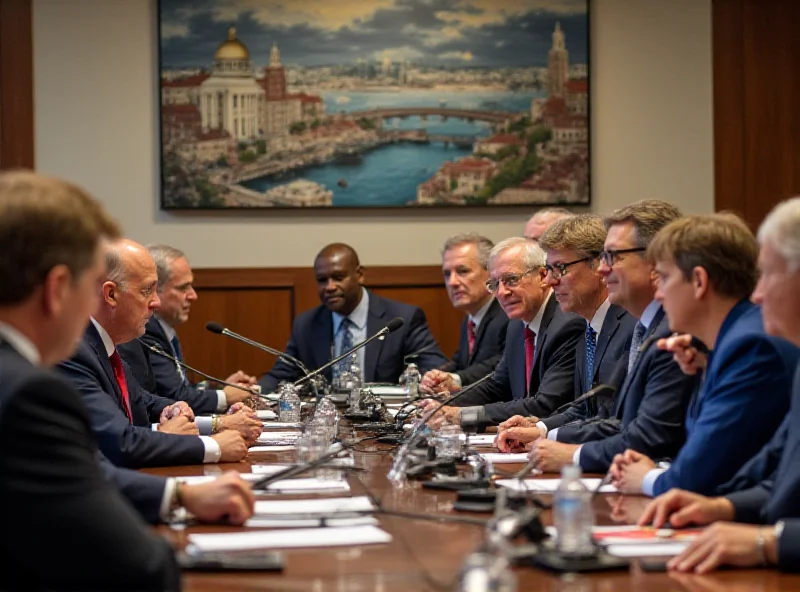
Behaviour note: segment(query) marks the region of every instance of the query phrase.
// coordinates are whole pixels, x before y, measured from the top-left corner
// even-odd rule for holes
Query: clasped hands
[[[238,432],[249,446],[256,442],[262,431],[262,421],[256,417],[255,412],[243,403],[239,402],[231,406],[225,415],[218,417],[217,426],[219,432],[230,430]],[[193,411],[185,401],[179,401],[164,408],[160,415],[158,431],[167,433],[183,435],[200,435]]]

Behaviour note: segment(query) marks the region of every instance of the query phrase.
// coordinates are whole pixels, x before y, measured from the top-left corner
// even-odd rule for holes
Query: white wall
[[[165,213],[158,209],[158,111],[155,0],[33,0],[36,161],[39,171],[77,181],[99,197],[122,222],[129,236],[142,242],[165,241],[185,249],[195,267],[308,266],[319,248],[330,241],[351,242],[367,265],[438,264],[439,248],[447,234],[475,229],[496,240],[519,234],[529,211],[522,209],[375,214],[288,212]],[[593,0],[591,29],[593,211],[601,213],[637,199],[655,197],[674,201],[688,213],[713,210],[712,78],[710,0]]]

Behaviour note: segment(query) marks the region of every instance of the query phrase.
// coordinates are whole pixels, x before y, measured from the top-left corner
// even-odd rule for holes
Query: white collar
[[[489,308],[494,301],[494,297],[491,297],[476,313],[475,315],[468,315],[469,320],[473,322],[476,329],[479,327]]]
[[[106,351],[108,357],[112,356],[116,349],[115,345],[109,334],[107,332],[98,321],[92,317],[91,321],[94,325],[100,335],[102,341]]]
[[[362,287],[362,296],[360,302],[356,307],[347,317],[358,329],[363,330],[366,328],[369,306],[369,296],[367,290]],[[336,335],[345,316],[335,312],[333,313],[334,335]]]
[[[606,317],[610,307],[610,302],[607,297],[597,310],[589,324],[595,332],[596,335],[599,336],[603,326]]]
[[[538,310],[536,315],[533,320],[525,325],[528,327],[535,333],[538,341],[540,327],[542,322],[544,312],[550,299],[552,295],[552,289],[548,289],[548,292]]]
[[[154,315],[157,321],[161,327],[165,334],[167,338],[167,340],[171,342],[173,338],[177,335],[175,330],[172,326],[167,323],[157,315]]]
[[[41,356],[38,350],[31,340],[24,334],[14,327],[8,324],[0,322],[0,338],[10,344],[14,350],[32,364],[37,366],[41,364]]]

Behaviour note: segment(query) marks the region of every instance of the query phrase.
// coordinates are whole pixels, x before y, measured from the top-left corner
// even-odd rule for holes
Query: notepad
[[[190,534],[188,538],[191,545],[204,552],[234,551],[256,549],[302,548],[363,545],[387,543],[392,540],[391,535],[374,525],[333,528],[314,528],[286,530],[251,531],[231,533],[211,534]]]
[[[357,496],[355,497],[347,497],[297,500],[275,500],[259,501],[255,502],[254,515],[263,517],[278,514],[292,514],[303,515],[316,514],[327,515],[346,512],[356,512],[373,511],[374,505],[367,496]]]
[[[516,491],[526,491],[538,493],[554,493],[560,484],[562,479],[525,479],[521,482],[517,479],[504,479],[496,481],[496,485],[501,486]],[[598,478],[584,478],[580,480],[588,490],[592,492],[596,490],[602,479]],[[600,489],[600,493],[612,493],[617,492],[617,488],[610,484],[606,484]]]
[[[289,451],[294,449],[297,447],[292,443],[264,445],[252,446],[248,449],[248,453],[267,452],[280,452]]]
[[[350,491],[350,485],[345,481],[337,481],[325,480],[314,478],[306,478],[304,479],[291,479],[276,481],[268,486],[268,491],[285,493],[292,492],[299,492],[322,491],[326,492],[333,491]],[[263,475],[258,476],[263,478]]]
[[[470,435],[469,439],[469,443],[473,445],[480,445],[484,446],[489,445],[493,445],[496,437],[494,434],[478,434],[476,435]],[[460,440],[465,443],[467,439],[466,434],[460,434]],[[526,459],[523,463],[527,461],[527,457]]]
[[[646,557],[669,557],[676,556],[683,552],[689,546],[690,542],[673,542],[669,543],[663,543],[636,545],[623,544],[621,545],[609,545],[605,550],[610,554],[619,557],[629,558]]]
[[[291,518],[287,519],[264,517],[255,517],[248,520],[244,526],[250,527],[267,528],[308,528],[331,527],[346,527],[366,525],[378,525],[378,520],[371,516],[359,516],[357,517],[327,518]]]
[[[527,463],[529,459],[528,457],[528,453],[481,453],[481,456],[486,460],[494,464],[515,463]]]
[[[219,478],[219,475],[199,475],[197,476],[187,476],[175,477],[176,480],[187,485],[193,485],[211,482]],[[252,482],[263,478],[265,476],[252,473],[239,473],[240,477],[246,481]]]

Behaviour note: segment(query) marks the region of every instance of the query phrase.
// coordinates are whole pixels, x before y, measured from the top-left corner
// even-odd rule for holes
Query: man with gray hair
[[[558,208],[545,208],[538,211],[529,219],[525,226],[523,235],[526,238],[537,243],[541,237],[549,227],[557,221],[573,215],[570,211],[560,207]]]
[[[490,253],[487,289],[495,296],[511,322],[508,329],[504,354],[497,366],[493,378],[464,396],[458,403],[466,408],[444,407],[444,416],[451,420],[461,419],[462,424],[497,424],[517,414],[529,416],[547,417],[561,405],[572,400],[576,348],[584,333],[585,321],[576,315],[561,311],[545,279],[545,254],[534,242],[521,237],[507,239],[496,245]]]
[[[187,258],[179,249],[164,244],[151,244],[146,247],[155,262],[158,280],[157,289],[160,305],[145,325],[145,334],[140,338],[147,346],[156,347],[182,362],[183,354],[175,327],[188,321],[191,305],[198,297],[193,285],[193,274]],[[250,396],[246,391],[228,386],[220,390],[198,388],[189,382],[182,367],[166,357],[153,353],[137,339],[119,347],[121,356],[130,366],[139,384],[147,390],[166,398],[187,402],[196,414],[223,412],[236,403],[241,403]],[[238,370],[226,379],[227,382],[249,386],[255,384],[255,379]],[[221,418],[223,423],[232,418]]]
[[[489,254],[494,245],[489,238],[473,233],[452,236],[446,240],[442,253],[442,270],[447,292],[453,306],[467,315],[462,322],[459,347],[453,361],[439,369],[431,370],[424,375],[421,384],[422,390],[439,391],[443,389],[454,390],[474,382],[492,370],[501,358],[505,343],[508,319],[497,301],[485,287],[489,278],[488,267]]]

